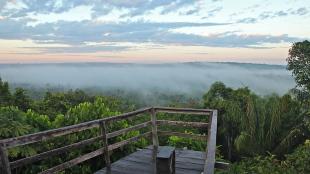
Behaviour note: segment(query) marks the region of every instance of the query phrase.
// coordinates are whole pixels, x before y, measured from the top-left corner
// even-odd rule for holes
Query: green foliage
[[[99,97],[97,97],[93,103],[87,102],[82,103],[76,106],[69,109],[67,115],[66,113],[65,119],[64,121],[65,125],[70,125],[79,123],[96,119],[104,118],[106,117],[116,115],[120,113],[111,111],[110,110],[106,105],[103,98]]]
[[[302,128],[302,122],[306,115],[302,111],[301,104],[289,95],[285,95],[281,97],[274,95],[266,97],[261,97],[254,94],[247,88],[242,88],[234,89],[226,87],[223,83],[217,82],[211,86],[210,90],[204,95],[204,103],[206,108],[218,108],[220,117],[218,121],[219,127],[218,135],[220,142],[223,146],[223,150],[228,159],[237,159],[242,156],[255,156],[257,153],[262,155],[269,151],[276,153],[279,155],[289,151],[290,148],[296,146],[296,144],[304,138],[304,131]],[[233,156],[233,154],[238,154],[238,156]]]
[[[171,146],[173,146],[179,148],[185,148],[198,151],[205,151],[206,146],[206,142],[199,141],[187,138],[184,138],[176,136],[170,136],[168,139],[167,144]],[[190,134],[191,132],[184,131],[186,132],[184,133],[188,133]]]
[[[0,107],[0,139],[15,137],[20,136],[31,133],[33,128],[31,124],[27,124],[27,118],[25,113],[19,110],[15,107],[9,106],[11,107]],[[18,146],[18,148],[14,148],[9,151],[10,156],[12,157],[23,156],[27,156],[32,155],[36,153],[34,149],[30,147],[19,148]]]
[[[304,144],[304,145],[299,146],[292,154],[286,155],[286,159],[284,163],[283,161],[283,165],[286,165],[290,170],[288,171],[295,171],[295,173],[304,174],[310,173],[310,140],[306,140]]]
[[[26,118],[25,113],[19,110],[15,107],[0,107],[0,139],[8,138],[13,137],[24,135],[30,133],[32,128],[30,125],[26,124]]]
[[[308,139],[304,144],[298,147],[293,153],[286,155],[286,159],[283,161],[276,159],[274,155],[260,156],[245,159],[240,162],[233,164],[228,171],[220,172],[216,172],[223,174],[267,174],[265,173],[272,174],[306,174],[310,173],[310,142]]]
[[[293,44],[289,51],[289,56],[287,59],[288,64],[287,69],[292,71],[293,75],[295,78],[297,84],[301,87],[306,88],[309,92],[310,90],[310,42],[306,40],[302,42],[297,42]]]
[[[283,155],[290,152],[299,144],[310,136],[310,100],[302,93],[298,94],[299,90],[283,96],[272,95],[263,97],[255,95],[247,88],[232,89],[219,82],[215,82],[203,98],[205,108],[215,108],[219,110],[218,125],[217,159],[222,159],[220,152],[224,152],[225,159],[236,160],[246,158],[232,167],[229,173],[268,173],[272,171],[276,173],[283,173],[296,170],[300,173],[309,173],[309,170],[305,164],[309,163],[309,141],[304,145],[296,149],[292,154],[285,156]],[[91,96],[80,90],[61,92],[47,92],[42,100],[32,100],[26,91],[20,88],[15,89],[13,96],[10,92],[8,83],[0,81],[0,139],[14,137],[55,128],[61,127],[120,114],[122,112],[136,109],[129,101],[134,100],[134,96],[124,103],[116,97],[98,96]],[[25,146],[9,149],[9,158],[15,160],[60,147],[100,135],[99,127],[84,131]],[[18,169],[14,173],[36,173],[102,147],[101,140],[85,147],[71,151],[62,156],[56,156],[33,165]],[[169,137],[160,137],[160,142],[176,147],[204,151],[206,146],[206,142],[173,136]],[[103,163],[102,158],[98,157],[85,162],[61,173],[90,173],[101,168]],[[200,101],[182,96],[173,96],[171,100],[167,94],[161,98],[171,102],[169,106],[202,108]],[[151,142],[146,139],[142,139],[137,142],[113,151],[112,162],[134,151],[138,148],[143,148]],[[125,128],[149,120],[149,115],[123,121],[119,121],[108,125],[109,132]],[[157,115],[159,119],[204,122],[208,121],[208,117],[176,114],[161,114]],[[162,125],[159,129],[173,131],[200,134],[205,134],[207,130],[201,130],[193,128],[174,127]],[[131,131],[109,140],[110,144],[128,139],[148,131],[148,127],[137,131]],[[281,158],[286,160],[280,162]],[[276,155],[270,155],[269,152]]]
[[[9,90],[9,86],[8,82],[3,82],[1,78],[0,79],[0,106],[6,106],[10,105],[12,101],[12,97],[10,92]]]
[[[37,113],[36,114],[33,110],[29,109],[26,113],[26,123],[33,126],[32,132],[37,132],[47,130],[52,128],[52,123],[47,115],[41,115]]]
[[[21,110],[25,111],[30,108],[31,105],[31,101],[28,95],[27,95],[25,90],[21,88],[17,88],[16,90],[15,88],[15,93],[13,95],[13,102],[14,106],[16,106]]]

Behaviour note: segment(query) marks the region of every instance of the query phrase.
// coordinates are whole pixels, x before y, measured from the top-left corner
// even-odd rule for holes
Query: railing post
[[[213,114],[209,116],[209,122],[208,133],[206,155],[206,160],[203,174],[214,174],[216,149],[216,144],[217,126],[217,116],[218,112],[217,110],[213,110],[212,113]]]
[[[0,173],[7,174],[11,174],[11,171],[9,162],[7,150],[4,145],[1,144],[0,147],[0,163],[1,161],[0,165],[1,163],[0,169]]]
[[[157,129],[157,125],[156,112],[154,108],[152,108],[151,111],[151,117],[152,133],[153,150],[152,154],[153,166],[153,174],[157,174],[157,167],[156,165],[157,161],[156,163],[158,148],[159,144],[158,139]]]
[[[152,134],[153,148],[156,148],[157,149],[159,145],[157,131],[157,125],[156,112],[154,108],[151,109],[151,114],[152,130]]]
[[[108,147],[107,130],[105,121],[101,121],[100,124],[101,133],[103,142],[103,153],[105,160],[106,167],[107,173],[111,173],[111,169],[110,154],[108,148]]]

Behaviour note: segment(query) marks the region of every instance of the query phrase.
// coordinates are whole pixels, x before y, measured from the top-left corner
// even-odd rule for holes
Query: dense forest
[[[228,171],[216,171],[220,173],[234,174],[245,173],[256,173],[261,174],[270,173],[274,174],[281,173],[305,174],[310,173],[310,63],[310,45],[308,41],[295,43],[290,50],[287,69],[291,70],[297,84],[295,88],[280,96],[275,94],[266,96],[257,95],[247,87],[237,88],[231,88],[220,82],[215,82],[200,99],[187,97],[180,95],[154,94],[152,100],[167,100],[167,106],[201,108],[216,108],[219,112],[217,142],[218,147],[216,159],[233,163]],[[134,95],[121,91],[102,94],[77,89],[62,92],[48,91],[44,93],[43,97],[36,97],[42,91],[28,90],[21,88],[11,88],[9,83],[0,79],[0,139],[9,138],[65,126],[114,115],[143,107],[138,92]],[[92,137],[98,133],[98,128],[78,133],[22,147],[13,148],[9,150],[9,158],[14,160],[29,156],[50,149],[74,143],[80,140]],[[68,153],[64,156],[56,156],[26,167],[14,169],[13,173],[35,173],[100,147],[100,141],[81,149]],[[160,138],[160,143],[202,151],[205,149],[205,142],[196,141],[173,136]],[[101,168],[103,163],[102,158],[98,157],[65,171],[64,173],[90,173]],[[112,157],[113,161],[149,144],[149,140],[143,139],[113,153]],[[136,119],[118,122],[109,127],[110,130],[129,127],[135,123],[143,121],[146,117]],[[165,117],[172,120],[207,121],[202,117],[187,117],[179,115],[170,116],[162,113],[160,117]],[[111,140],[115,142],[142,133],[136,130]],[[177,131],[203,133],[203,130],[177,128]],[[122,97],[114,93],[123,93]]]

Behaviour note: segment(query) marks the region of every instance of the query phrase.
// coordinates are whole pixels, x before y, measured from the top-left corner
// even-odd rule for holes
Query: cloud
[[[0,13],[5,6],[7,2],[8,1],[2,0],[0,2]]]
[[[207,16],[202,17],[202,19],[205,19],[213,16],[218,12],[219,12],[224,8],[221,6],[214,8],[210,10],[207,12]]]
[[[221,25],[227,25],[224,23],[198,23],[182,22],[160,23],[140,21],[136,22],[108,23],[100,23],[89,21],[74,22],[66,21],[62,21],[55,23],[48,23],[40,24],[36,26],[28,26],[26,21],[19,21],[8,19],[0,22],[0,38],[5,39],[14,39],[18,38],[22,39],[45,40],[54,40],[55,42],[73,44],[71,45],[78,44],[88,41],[96,42],[105,41],[109,41],[109,39],[117,38],[122,41],[126,41],[126,39],[134,40],[134,38],[129,38],[134,35],[138,41],[140,38],[144,38],[149,34],[153,35],[157,32],[166,31],[177,28],[186,27],[212,26]]]
[[[29,39],[40,45],[47,44],[65,44],[69,47],[47,47],[33,48],[45,53],[85,53],[105,51],[123,51],[131,48],[128,46],[121,46],[123,42],[137,44],[153,43],[158,44],[200,46],[223,47],[244,47],[259,48],[259,44],[270,43],[275,43],[299,41],[301,39],[287,35],[243,35],[228,32],[224,33],[204,35],[173,32],[175,29],[192,28],[199,28],[208,29],[208,27],[225,26],[229,28],[232,23],[222,22],[203,22],[208,20],[218,12],[222,10],[224,6],[219,6],[222,2],[218,3],[205,9],[204,6],[199,6],[200,0],[195,1],[189,0],[175,0],[171,1],[163,0],[94,0],[90,1],[80,0],[69,1],[61,0],[22,0],[12,8],[8,8],[7,1],[0,1],[0,8],[4,9],[0,13],[0,39],[17,40],[24,40]],[[283,16],[292,15],[304,15],[310,13],[305,7],[301,8],[277,11],[266,11],[255,17],[250,17],[238,19],[232,24],[236,25],[243,23],[251,24],[261,20]],[[156,15],[160,15],[174,13],[177,17],[177,21],[181,21],[182,14],[190,17],[194,16],[199,21],[188,22],[189,20],[182,22],[153,22],[152,20],[141,17],[134,20],[130,17],[141,15],[145,15],[153,10],[157,10]],[[123,15],[128,18],[108,21],[100,21],[99,19],[110,15],[114,15],[115,11],[122,14],[116,14],[117,17]],[[112,42],[120,45],[100,45],[92,46],[85,44],[88,42],[100,43],[103,42]],[[201,13],[206,16],[199,16]]]
[[[262,12],[259,16],[255,17],[251,17],[243,18],[238,20],[237,23],[255,23],[261,20],[277,18],[278,17],[283,17],[291,15],[296,15],[301,16],[305,15],[309,13],[309,11],[308,9],[303,7],[304,8],[292,9],[291,8],[284,11],[285,10],[275,11],[266,11]]]
[[[287,35],[271,36],[273,35],[241,35],[233,33],[227,34],[225,33],[208,36],[202,36],[190,34],[174,33],[164,33],[160,34],[162,35],[160,42],[163,43],[177,44],[188,45],[207,46],[216,47],[229,47],[234,48],[232,47],[254,48],[265,48],[258,45],[265,43],[271,43],[290,42],[299,41],[300,39],[298,38],[290,37]]]
[[[244,18],[239,20],[238,19],[237,23],[253,23],[257,22],[257,19],[255,18]]]
[[[196,14],[201,10],[197,8],[196,9],[192,9],[185,12],[179,14],[186,15],[191,15]]]
[[[47,84],[54,86],[64,86],[78,88],[96,87],[101,90],[120,89],[128,91],[133,90],[139,94],[148,93],[147,102],[155,92],[180,93],[192,94],[190,96],[202,96],[214,81],[221,81],[232,87],[242,87],[247,86],[251,89],[261,94],[268,94],[276,92],[282,94],[295,86],[294,80],[284,66],[263,65],[253,64],[221,63],[196,63],[155,64],[121,64],[99,63],[93,64],[89,63],[77,64],[47,64],[33,65],[29,64],[25,65],[21,64],[11,65],[0,65],[1,73],[2,78],[9,80],[11,83],[24,84],[30,84],[36,86],[41,87]]]
[[[92,5],[94,4],[90,1],[76,0],[72,1],[56,0],[23,0],[18,2],[22,3],[25,8],[21,8],[17,10],[7,10],[6,15],[10,15],[10,17],[15,18],[23,17],[27,15],[29,13],[34,12],[40,14],[58,13],[62,13],[67,11],[78,6],[87,5]],[[14,3],[11,2],[11,3],[14,7]]]
[[[64,48],[52,48],[48,47],[39,49],[44,52],[59,52],[63,53],[66,52],[71,53],[86,52],[84,53],[103,51],[119,51],[129,49],[128,47],[116,46],[87,46],[85,42],[92,42],[96,43],[105,42],[122,43],[126,42],[137,43],[152,43],[178,45],[202,46],[225,47],[250,47],[257,48],[259,44],[267,43],[293,42],[301,39],[284,35],[275,36],[269,35],[239,35],[235,33],[223,33],[214,35],[206,36],[173,32],[172,30],[175,29],[185,27],[208,27],[220,25],[229,25],[225,23],[198,23],[182,22],[158,23],[142,21],[134,22],[110,23],[98,23],[90,21],[75,22],[63,21],[52,23],[39,24],[36,26],[27,26],[26,22],[6,19],[8,20],[0,21],[0,39],[29,39],[41,44],[48,40],[48,43],[65,44],[71,46]]]
[[[117,52],[126,50],[130,48],[131,47],[126,46],[108,45],[99,46],[89,45],[82,45],[78,46],[60,47],[22,47],[24,48],[31,49],[35,49],[39,51],[40,51],[41,55],[43,53],[89,53],[102,52],[109,51],[107,52],[112,52],[117,51]]]
[[[195,4],[196,1],[188,0],[175,0],[171,1],[163,0],[92,0],[88,1],[82,0],[67,1],[63,0],[22,0],[23,4],[28,8],[24,8],[17,11],[8,11],[12,17],[21,17],[27,15],[27,13],[35,12],[44,14],[53,13],[62,13],[79,6],[92,6],[94,11],[94,15],[97,16],[109,13],[113,9],[129,9],[128,16],[132,16],[141,15],[151,10],[161,7],[163,14],[176,10],[186,5],[190,5]],[[0,3],[0,8],[1,10],[1,5],[5,3]]]
[[[288,14],[288,13],[283,11],[279,11],[275,13],[275,16],[287,16]]]
[[[291,12],[291,14],[300,15],[300,16],[305,15],[309,13],[309,10],[308,9],[303,7],[304,8],[300,8],[296,10]]]

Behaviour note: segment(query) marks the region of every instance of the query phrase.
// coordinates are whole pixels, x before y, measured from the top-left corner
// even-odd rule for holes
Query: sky
[[[310,0],[177,0],[0,0],[0,63],[33,63],[66,62],[134,62],[152,63],[205,61],[214,62],[242,62],[276,64],[284,64],[290,47],[295,42],[310,39]]]

